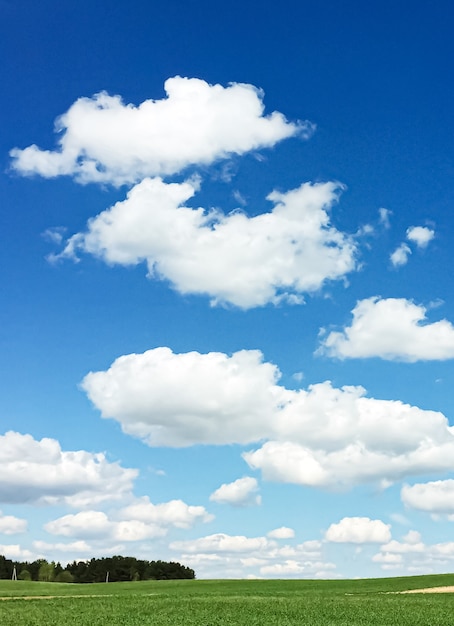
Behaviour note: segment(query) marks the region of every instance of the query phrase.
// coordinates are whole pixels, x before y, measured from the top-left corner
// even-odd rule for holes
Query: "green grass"
[[[251,581],[236,580],[216,581],[155,581],[130,583],[89,584],[83,585],[0,581],[0,597],[14,598],[0,602],[0,626],[41,626],[52,624],[67,626],[278,626],[308,625],[315,626],[454,626],[454,594],[425,594],[393,595],[386,592],[454,584],[454,575],[435,576],[339,581],[287,581],[281,580]],[[23,599],[33,595],[36,599]],[[46,600],[37,597],[48,596]]]

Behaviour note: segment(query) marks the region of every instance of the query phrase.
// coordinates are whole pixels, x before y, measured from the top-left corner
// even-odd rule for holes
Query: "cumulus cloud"
[[[113,541],[124,541],[129,542],[165,536],[166,529],[156,524],[145,523],[139,520],[117,521],[111,521],[104,512],[96,511],[84,511],[76,514],[67,515],[47,523],[44,527],[48,533],[67,537],[75,537],[83,539],[101,539],[105,542],[110,540]]]
[[[26,532],[27,528],[27,521],[23,519],[18,518],[14,516],[7,515],[3,515],[0,510],[0,534],[10,535],[22,533]]]
[[[222,504],[230,504],[234,506],[244,506],[259,505],[261,502],[261,496],[257,494],[258,488],[258,484],[256,479],[252,477],[244,477],[227,484],[223,484],[210,495],[210,500]]]
[[[180,559],[194,568],[204,577],[210,578],[222,576],[224,578],[278,577],[287,578],[297,577],[302,578],[331,577],[336,565],[323,561],[321,541],[308,541],[294,546],[288,545],[280,546],[270,538],[271,533],[266,537],[257,537],[235,536],[220,533],[189,541],[175,541],[170,544],[171,549],[180,553]]]
[[[136,469],[125,469],[118,464],[108,462],[102,453],[94,454],[84,451],[62,451],[58,441],[48,438],[36,440],[31,436],[10,431],[0,437],[0,462],[2,469],[0,477],[0,501],[10,503],[67,504],[78,507],[121,498],[131,493],[134,480],[138,473]]]
[[[394,267],[399,267],[404,265],[408,262],[408,258],[411,253],[411,250],[407,244],[403,243],[402,242],[390,256],[390,261]]]
[[[294,537],[295,533],[293,529],[292,528],[284,527],[284,526],[273,530],[268,533],[267,534],[268,537],[274,539],[289,539]]]
[[[211,521],[215,517],[208,513],[203,506],[196,506],[187,504],[181,500],[173,500],[165,503],[153,504],[147,496],[138,499],[133,503],[119,511],[119,516],[124,519],[135,519],[148,524],[156,524],[186,529],[192,527],[195,523],[200,522],[206,523]]]
[[[418,248],[423,248],[427,247],[428,243],[434,238],[435,234],[434,230],[427,227],[413,226],[409,228],[408,227],[406,235],[408,240],[416,244]]]
[[[407,507],[436,514],[454,514],[454,479],[442,480],[403,486],[401,492],[401,497],[402,501]]]
[[[70,174],[80,183],[97,182],[118,185],[137,182],[147,176],[168,175],[176,173],[191,165],[208,165],[216,160],[271,146],[286,138],[297,135],[308,137],[315,127],[309,122],[290,123],[278,111],[264,117],[263,93],[252,85],[232,83],[227,87],[209,84],[201,79],[176,77],[167,79],[164,85],[166,98],[159,100],[146,100],[138,106],[123,103],[121,96],[112,96],[104,92],[78,99],[56,122],[55,129],[60,136],[57,150],[43,150],[34,144],[22,150],[17,148],[12,150],[13,168],[23,175],[35,174],[49,178]]]
[[[18,544],[0,544],[0,554],[11,560],[19,560],[23,561],[28,560],[32,560],[35,556],[29,549],[23,548]]]
[[[454,433],[444,415],[399,402],[366,397],[364,388],[349,386],[334,388],[329,381],[295,391],[278,384],[280,373],[276,366],[263,360],[262,352],[242,350],[229,356],[222,353],[201,354],[197,352],[175,354],[168,348],[157,348],[141,354],[126,355],[116,360],[108,370],[88,374],[81,385],[103,417],[117,420],[125,432],[140,438],[150,445],[179,447],[201,444],[219,445],[260,443],[260,447],[243,452],[243,458],[253,470],[261,470],[265,479],[317,487],[344,488],[360,483],[377,482],[385,486],[406,476],[452,470],[454,466]]]
[[[143,497],[126,507],[115,512],[115,517],[109,516],[105,512],[95,510],[83,511],[76,514],[69,514],[47,523],[44,528],[50,534],[84,540],[93,540],[105,543],[114,542],[134,542],[166,536],[170,527],[188,529],[198,522],[210,522],[214,517],[206,512],[203,506],[191,506],[180,500],[175,500],[164,503],[156,504],[151,503],[148,497]]]
[[[243,443],[261,439],[264,432],[269,431],[271,419],[283,393],[276,383],[280,374],[275,365],[263,362],[262,355],[259,351],[238,351],[231,356],[215,352],[204,354],[194,352],[175,354],[168,348],[162,347],[139,354],[126,355],[117,359],[108,370],[87,374],[81,385],[95,406],[100,409],[103,417],[112,417],[121,423],[124,432],[145,439],[149,445],[187,446],[202,443],[212,444]]]
[[[380,520],[373,520],[367,517],[345,517],[340,522],[331,524],[325,534],[325,540],[329,542],[342,543],[353,543],[357,544],[368,543],[379,543],[388,542],[391,538],[390,525],[385,523]]]
[[[377,357],[388,360],[398,360],[412,362],[420,360],[442,360],[454,358],[454,327],[447,319],[428,324],[426,317],[426,308],[404,299],[372,297],[358,302],[352,312],[353,320],[351,326],[344,328],[341,332],[335,331],[329,333],[322,343],[318,353],[323,353],[333,357],[343,358],[360,358]]]
[[[130,190],[125,200],[117,203],[88,222],[87,230],[69,238],[63,251],[56,258],[68,257],[75,258],[79,252],[89,253],[104,260],[107,264],[135,265],[146,261],[149,278],[166,279],[179,293],[209,295],[213,304],[229,303],[245,309],[278,302],[300,303],[303,294],[317,291],[328,281],[341,279],[356,268],[357,247],[353,238],[333,227],[329,219],[329,210],[338,198],[340,187],[337,183],[305,183],[298,188],[284,193],[274,191],[266,198],[274,204],[272,211],[251,217],[240,211],[226,214],[219,210],[193,209],[184,204],[196,193],[199,182],[194,179],[181,183],[165,183],[159,178],[147,178]]]

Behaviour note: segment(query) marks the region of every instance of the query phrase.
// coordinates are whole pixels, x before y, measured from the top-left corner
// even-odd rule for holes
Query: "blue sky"
[[[194,568],[199,578],[246,577],[318,578],[400,575],[454,570],[454,438],[453,423],[454,294],[450,277],[453,191],[452,10],[448,2],[383,2],[367,7],[361,2],[207,3],[4,1],[0,2],[1,105],[0,174],[2,298],[0,325],[2,388],[0,399],[0,553],[22,561],[42,557],[63,561],[117,553],[180,561]]]

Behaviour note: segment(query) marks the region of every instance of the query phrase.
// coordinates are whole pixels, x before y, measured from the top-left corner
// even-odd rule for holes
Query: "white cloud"
[[[316,578],[330,578],[325,572],[335,569],[335,565],[330,563],[314,562],[302,562],[289,559],[281,563],[277,563],[272,565],[267,565],[260,568],[260,573],[264,576],[270,576],[274,578],[282,578],[299,577],[306,578],[310,576]]]
[[[325,540],[329,542],[342,543],[355,543],[359,544],[366,543],[381,543],[389,541],[391,538],[390,525],[385,523],[380,520],[372,520],[367,517],[345,517],[338,523],[331,524],[325,534]]]
[[[37,550],[44,554],[48,554],[52,552],[57,552],[64,553],[65,557],[69,554],[75,554],[93,557],[93,547],[83,540],[65,543],[60,542],[54,543],[46,542],[39,540],[33,542],[33,547]]]
[[[390,218],[392,214],[392,211],[388,209],[384,208],[380,208],[379,211],[379,220],[382,225],[387,229],[391,228],[390,227]]]
[[[234,481],[234,482],[222,485],[210,495],[210,500],[222,504],[230,504],[234,506],[244,506],[259,505],[261,502],[261,496],[257,494],[258,488],[258,484],[256,479],[252,477],[244,477]]]
[[[410,530],[403,538],[403,542],[410,544],[418,544],[421,540],[421,535],[418,531],[414,530]]]
[[[374,562],[382,563],[382,569],[401,569],[403,573],[416,573],[445,572],[454,566],[454,542],[447,542],[429,545],[425,544],[421,539],[420,534],[416,531],[412,531],[401,542],[393,540],[381,546],[379,552],[372,557]]]
[[[233,536],[222,533],[218,533],[197,539],[186,541],[176,541],[171,543],[170,548],[176,550],[182,550],[188,553],[213,553],[217,554],[224,553],[234,553],[253,552],[265,550],[275,547],[275,543],[271,542],[265,537],[255,537],[251,538],[244,536]]]
[[[390,261],[394,267],[399,267],[404,265],[408,262],[408,258],[411,253],[411,250],[407,244],[403,243],[402,242],[390,256]]]
[[[23,519],[18,518],[14,516],[7,515],[3,515],[0,510],[0,534],[10,535],[22,533],[26,532],[27,528],[27,521]]]
[[[372,297],[358,302],[352,312],[353,320],[351,326],[345,328],[340,332],[332,332],[324,339],[318,352],[340,358],[359,358],[378,357],[389,360],[399,360],[413,362],[420,360],[442,360],[454,358],[454,327],[447,319],[427,324],[425,307],[405,299]]]
[[[406,235],[408,240],[416,244],[418,248],[423,248],[427,247],[428,243],[434,238],[435,234],[434,230],[427,227],[413,226],[409,228],[408,227]]]
[[[104,417],[112,417],[120,422],[125,432],[143,438],[151,445],[187,446],[202,443],[212,444],[243,443],[261,439],[265,432],[269,432],[271,419],[282,394],[281,389],[275,384],[280,374],[274,365],[262,362],[262,354],[258,351],[239,351],[230,356],[220,353],[201,354],[197,352],[175,354],[168,348],[157,348],[141,354],[133,354],[119,357],[106,372],[89,373],[83,380],[82,387]]]
[[[149,524],[149,523],[188,529],[198,522],[211,522],[214,516],[208,513],[203,506],[197,506],[189,505],[181,500],[173,500],[168,502],[157,504],[153,504],[146,495],[136,500],[136,502],[120,510],[118,514],[122,519],[135,519]]]
[[[131,265],[147,262],[149,278],[167,279],[177,291],[184,294],[206,294],[211,298],[212,304],[229,303],[245,309],[284,301],[297,304],[302,301],[302,294],[319,290],[328,281],[341,279],[356,268],[357,247],[352,237],[339,231],[330,224],[328,211],[338,198],[340,186],[333,182],[312,184],[308,183],[285,193],[272,192],[267,198],[275,205],[272,211],[251,217],[241,211],[225,214],[219,210],[194,209],[184,205],[195,193],[199,184],[197,180],[167,184],[159,178],[147,178],[130,190],[125,200],[117,203],[88,222],[88,229],[69,238],[62,253],[54,258],[65,257],[75,258],[79,251],[90,253],[110,264]]]
[[[454,514],[454,479],[442,480],[403,486],[401,492],[401,498],[403,503],[410,508],[437,514]]]
[[[267,533],[267,537],[274,539],[289,539],[294,537],[295,536],[295,532],[292,528],[284,527],[285,526],[278,528],[271,531]]]
[[[141,354],[126,355],[116,360],[108,370],[88,374],[81,385],[103,416],[117,420],[125,432],[140,438],[150,445],[179,447],[201,444],[221,445],[261,443],[261,447],[244,452],[243,457],[251,468],[261,470],[265,479],[320,487],[343,488],[357,484],[370,482],[388,485],[407,476],[452,470],[454,466],[454,433],[444,415],[399,402],[366,398],[364,388],[348,386],[336,390],[329,381],[309,386],[307,390],[293,391],[277,384],[281,373],[275,365],[264,362],[261,352],[244,350],[229,356],[222,353],[196,353],[175,354],[168,348],[157,348]]]
[[[21,560],[23,561],[28,560],[32,560],[35,556],[30,550],[23,548],[18,544],[0,544],[0,554],[4,556],[8,559],[15,560]]]
[[[278,111],[264,117],[263,93],[252,85],[233,83],[224,88],[220,85],[210,85],[203,80],[177,77],[166,80],[164,87],[167,97],[161,100],[146,100],[138,106],[123,103],[120,97],[101,92],[90,98],[80,98],[56,122],[56,131],[60,135],[57,151],[42,150],[34,144],[23,150],[16,148],[11,151],[14,168],[23,175],[37,174],[49,178],[61,175],[72,175],[80,183],[94,182],[118,185],[137,182],[147,176],[174,174],[191,165],[208,165],[216,160],[272,146],[281,140],[298,134],[306,138],[313,132],[314,126],[308,122],[290,123]]]
[[[296,576],[303,578],[321,577],[323,571],[326,577],[331,577],[335,566],[331,563],[324,562],[321,552],[322,546],[321,541],[308,541],[295,546],[287,545],[279,546],[276,541],[271,540],[272,531],[265,537],[231,536],[223,533],[212,535],[189,541],[175,541],[170,544],[171,549],[180,553],[179,559],[188,564],[195,569],[200,577],[211,578],[232,578],[275,577],[290,578]],[[276,529],[288,531],[277,534],[290,536],[289,529]]]
[[[96,511],[83,511],[76,514],[69,514],[47,523],[44,527],[47,532],[51,534],[67,537],[80,537],[85,539],[89,539],[105,537],[110,531],[111,523],[104,512]]]
[[[0,501],[11,503],[29,503],[50,504],[65,503],[75,507],[84,506],[108,500],[119,499],[131,493],[134,480],[138,472],[134,469],[125,469],[117,463],[109,463],[102,453],[94,454],[84,451],[62,451],[58,441],[48,438],[36,440],[31,436],[10,431],[0,437],[0,462],[2,469],[0,476]]]
[[[176,500],[155,505],[149,501],[148,497],[143,497],[132,504],[115,512],[115,518],[100,511],[83,511],[76,514],[69,514],[47,523],[44,528],[50,534],[84,540],[101,541],[103,545],[114,542],[134,542],[166,536],[170,527],[188,529],[198,522],[209,522],[214,518],[201,506],[190,506],[180,500]]]

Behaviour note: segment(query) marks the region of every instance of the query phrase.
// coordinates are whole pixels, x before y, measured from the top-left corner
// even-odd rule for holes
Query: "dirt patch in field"
[[[454,586],[442,586],[440,587],[428,588],[408,590],[399,592],[398,593],[406,594],[419,593],[454,593]]]

